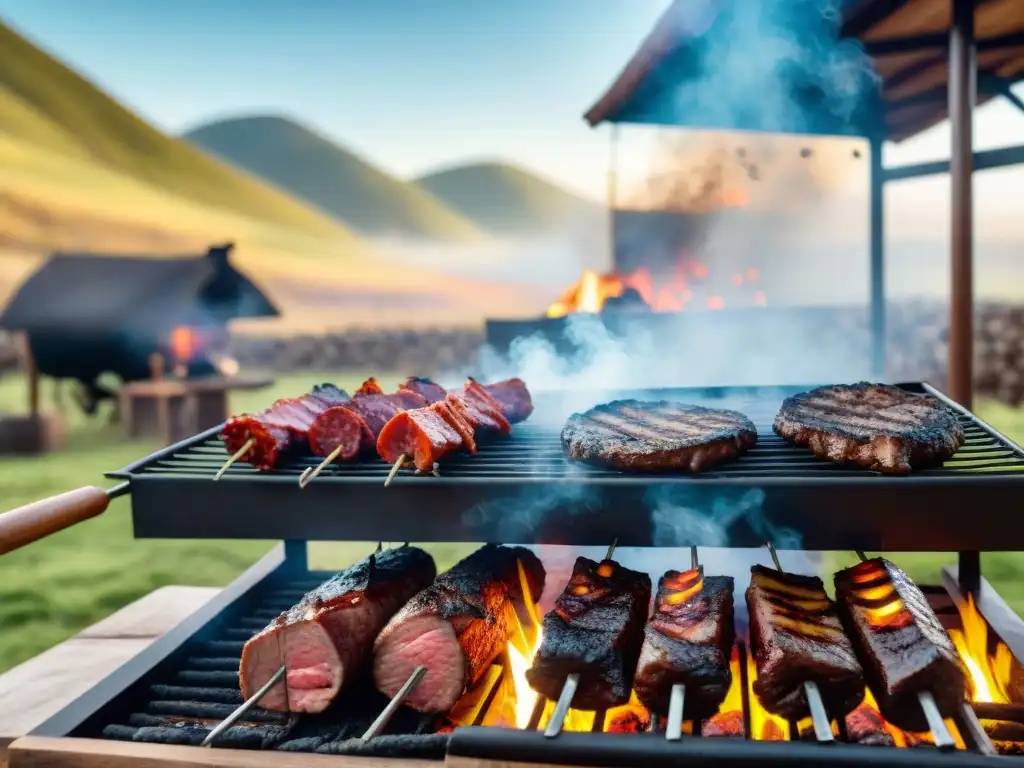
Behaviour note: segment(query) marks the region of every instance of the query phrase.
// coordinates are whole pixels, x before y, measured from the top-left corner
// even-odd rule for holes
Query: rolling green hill
[[[469,221],[414,184],[395,177],[328,139],[293,121],[278,116],[251,116],[207,124],[186,133],[183,138],[231,163],[271,182],[333,216],[358,232],[373,235],[391,235],[443,240],[458,240],[479,237],[483,234]]]
[[[511,164],[499,163],[477,163],[441,170],[415,179],[418,185],[483,228],[495,233],[512,234],[534,233],[553,230],[565,224],[573,217],[595,209],[596,205],[566,191],[552,183]]]
[[[185,142],[161,133],[87,80],[0,22],[0,133],[20,142],[59,154],[73,155],[194,202],[319,237],[357,241],[342,225],[286,194],[211,157]]]

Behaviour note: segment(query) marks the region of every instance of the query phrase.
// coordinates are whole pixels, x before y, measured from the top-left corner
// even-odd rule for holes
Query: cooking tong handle
[[[97,516],[106,510],[112,498],[125,492],[120,485],[109,491],[93,486],[88,486],[28,504],[0,515],[0,555],[14,550],[81,522]]]

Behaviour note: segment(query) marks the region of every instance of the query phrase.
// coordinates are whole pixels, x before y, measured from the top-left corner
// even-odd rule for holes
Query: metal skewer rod
[[[774,566],[778,571],[782,572],[783,570],[780,563],[774,544],[769,541],[766,544],[773,562]]]
[[[685,700],[685,685],[681,684],[674,684],[671,689],[669,706],[665,736],[666,740],[673,741],[677,741],[681,739],[682,735],[683,717]]]
[[[392,467],[384,483],[385,488],[389,486],[395,477],[398,471],[400,470],[407,459],[406,454],[401,454]]]
[[[696,570],[699,566],[698,552],[697,548],[694,544],[690,549],[691,553],[691,569]]]
[[[219,480],[227,471],[231,466],[243,458],[256,443],[256,438],[250,437],[220,468],[213,478],[214,481]]]
[[[869,559],[864,552],[865,551],[860,550],[856,550],[855,552],[858,557],[862,562],[866,562]]]
[[[237,722],[265,696],[273,687],[285,677],[287,667],[283,664],[267,682],[248,699],[210,732],[201,743],[201,747],[212,747],[214,741]]]
[[[830,719],[826,711],[816,681],[805,681],[803,685],[808,702],[815,734],[816,740],[825,743],[834,741],[834,736],[831,727]]]
[[[558,701],[544,732],[545,738],[553,738],[558,736],[561,731],[579,683],[580,677],[579,672],[568,675],[564,684]]]
[[[977,714],[970,703],[963,703],[961,707],[960,715],[955,721],[962,736],[969,737],[978,751],[983,755],[992,756],[996,755],[997,751],[980,722]]]
[[[325,457],[317,467],[313,468],[307,468],[302,474],[299,479],[299,484],[300,488],[304,488],[341,454],[344,447],[340,445]]]
[[[361,741],[367,741],[378,735],[386,726],[399,707],[403,705],[406,699],[419,683],[427,672],[427,667],[422,665],[417,667],[385,708],[361,737]]]
[[[948,750],[955,749],[956,744],[943,719],[931,691],[918,692],[918,698],[937,748],[941,750]]]
[[[612,542],[609,547],[603,560],[611,560],[617,547],[617,536]]]

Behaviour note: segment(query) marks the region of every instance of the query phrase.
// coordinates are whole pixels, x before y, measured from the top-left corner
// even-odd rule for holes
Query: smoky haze
[[[543,426],[558,430],[567,415],[625,391],[670,386],[812,383],[858,379],[867,372],[867,360],[852,337],[828,338],[806,314],[769,312],[758,316],[726,313],[684,313],[671,331],[658,333],[641,322],[622,335],[610,334],[596,316],[567,317],[565,333],[574,351],[569,355],[540,334],[525,334],[505,356],[484,349],[475,372],[486,381],[520,374],[535,392],[545,392],[546,409],[534,416]],[[708,126],[755,125],[765,131],[787,132],[812,131],[815,121],[794,82],[814,88],[816,108],[838,127],[851,120],[877,83],[868,57],[856,42],[838,40],[839,0],[743,0],[740,10],[704,26],[701,75],[665,90],[665,112],[696,109]],[[793,141],[774,142],[767,136],[745,136],[743,146],[725,146],[719,138],[667,137],[658,143],[631,205],[660,209],[719,211],[733,186],[744,191],[752,210],[807,212],[846,182],[850,166],[795,149]],[[733,498],[701,499],[683,487],[651,494],[644,501],[653,540],[664,549],[619,551],[618,561],[658,577],[667,569],[688,567],[688,554],[677,548],[696,543],[713,547],[702,558],[709,572],[734,575],[741,590],[753,562],[765,562],[765,552],[729,550],[729,528],[741,521],[784,549],[800,550],[799,533],[774,529],[763,513],[763,493],[756,488]],[[489,515],[502,522],[511,541],[556,509],[586,516],[594,490],[569,484],[552,489],[525,487],[516,499],[467,510],[467,523]],[[788,218],[727,219],[717,216],[701,232],[699,256],[706,262],[715,251],[735,257],[738,250],[768,252]],[[558,577],[548,580],[555,595],[564,583],[577,549],[537,547]],[[812,555],[791,551],[783,558],[786,569],[811,573],[816,560]],[[694,0],[677,5],[689,14],[713,14],[714,3]],[[849,145],[839,145],[847,160],[859,158]],[[785,271],[784,258],[761,268]],[[600,559],[600,548],[586,548],[587,555]],[[623,512],[631,525],[641,517]]]

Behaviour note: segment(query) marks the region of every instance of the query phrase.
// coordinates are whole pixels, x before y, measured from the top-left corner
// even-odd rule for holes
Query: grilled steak
[[[964,433],[956,414],[935,398],[910,393],[893,386],[862,382],[857,384],[826,386],[785,399],[774,421],[774,431],[792,444],[808,447],[817,457],[836,462],[854,465],[888,474],[907,474],[913,469],[939,465],[954,455],[964,443]]]
[[[486,545],[461,561],[412,598],[391,620],[379,635],[374,645],[373,677],[377,688],[388,697],[394,696],[418,666],[425,665],[428,670],[405,704],[422,712],[445,712],[455,705],[467,687],[479,679],[494,659],[505,649],[515,627],[516,616],[525,614],[525,601],[517,561],[523,566],[532,600],[538,600],[543,590],[545,573],[540,560],[525,548]]]
[[[630,570],[609,559],[599,563],[581,556],[576,561],[571,579],[550,612],[542,619],[543,640],[526,675],[530,687],[547,698],[557,700],[568,675],[576,673],[581,677],[572,703],[573,709],[596,710],[622,705],[628,701],[643,636],[643,630],[651,595],[651,581],[647,574]]]
[[[844,634],[833,602],[828,597],[819,578],[785,573],[760,566],[753,566],[751,582],[746,594],[749,617],[751,651],[756,663],[757,678],[752,687],[765,710],[790,720],[798,720],[810,714],[803,683],[810,680],[817,684],[827,711],[834,718],[844,716],[863,700],[865,684],[862,671],[850,641]]]
[[[633,400],[619,400],[597,406],[588,411],[570,416],[561,433],[563,450],[572,458],[623,470],[698,472],[733,458],[753,446],[757,439],[756,427],[748,418],[738,412],[665,401],[648,402]]]
[[[633,686],[642,703],[657,714],[667,715],[672,687],[676,684],[685,684],[684,718],[688,720],[708,718],[716,712],[727,694],[732,679],[730,664],[734,635],[733,610],[733,578],[724,576],[704,578],[702,568],[682,572],[669,571],[660,579],[654,613],[647,625]]]
[[[928,726],[917,696],[922,691],[932,692],[942,717],[951,717],[958,706],[965,700],[967,675],[954,645],[922,593],[903,571],[885,559],[879,558],[860,563],[835,575],[836,596],[840,616],[865,671],[865,676],[886,720],[908,731],[926,731]]]
[[[350,677],[357,674],[361,665],[368,657],[378,632],[403,604],[433,579],[436,572],[432,557],[421,549],[405,546],[377,553],[360,561],[304,596],[298,604],[278,617],[245,644],[243,649],[239,674],[242,695],[247,699],[269,680],[282,665],[287,665],[286,685],[277,685],[261,700],[261,706],[270,710],[314,713],[323,711]]]

